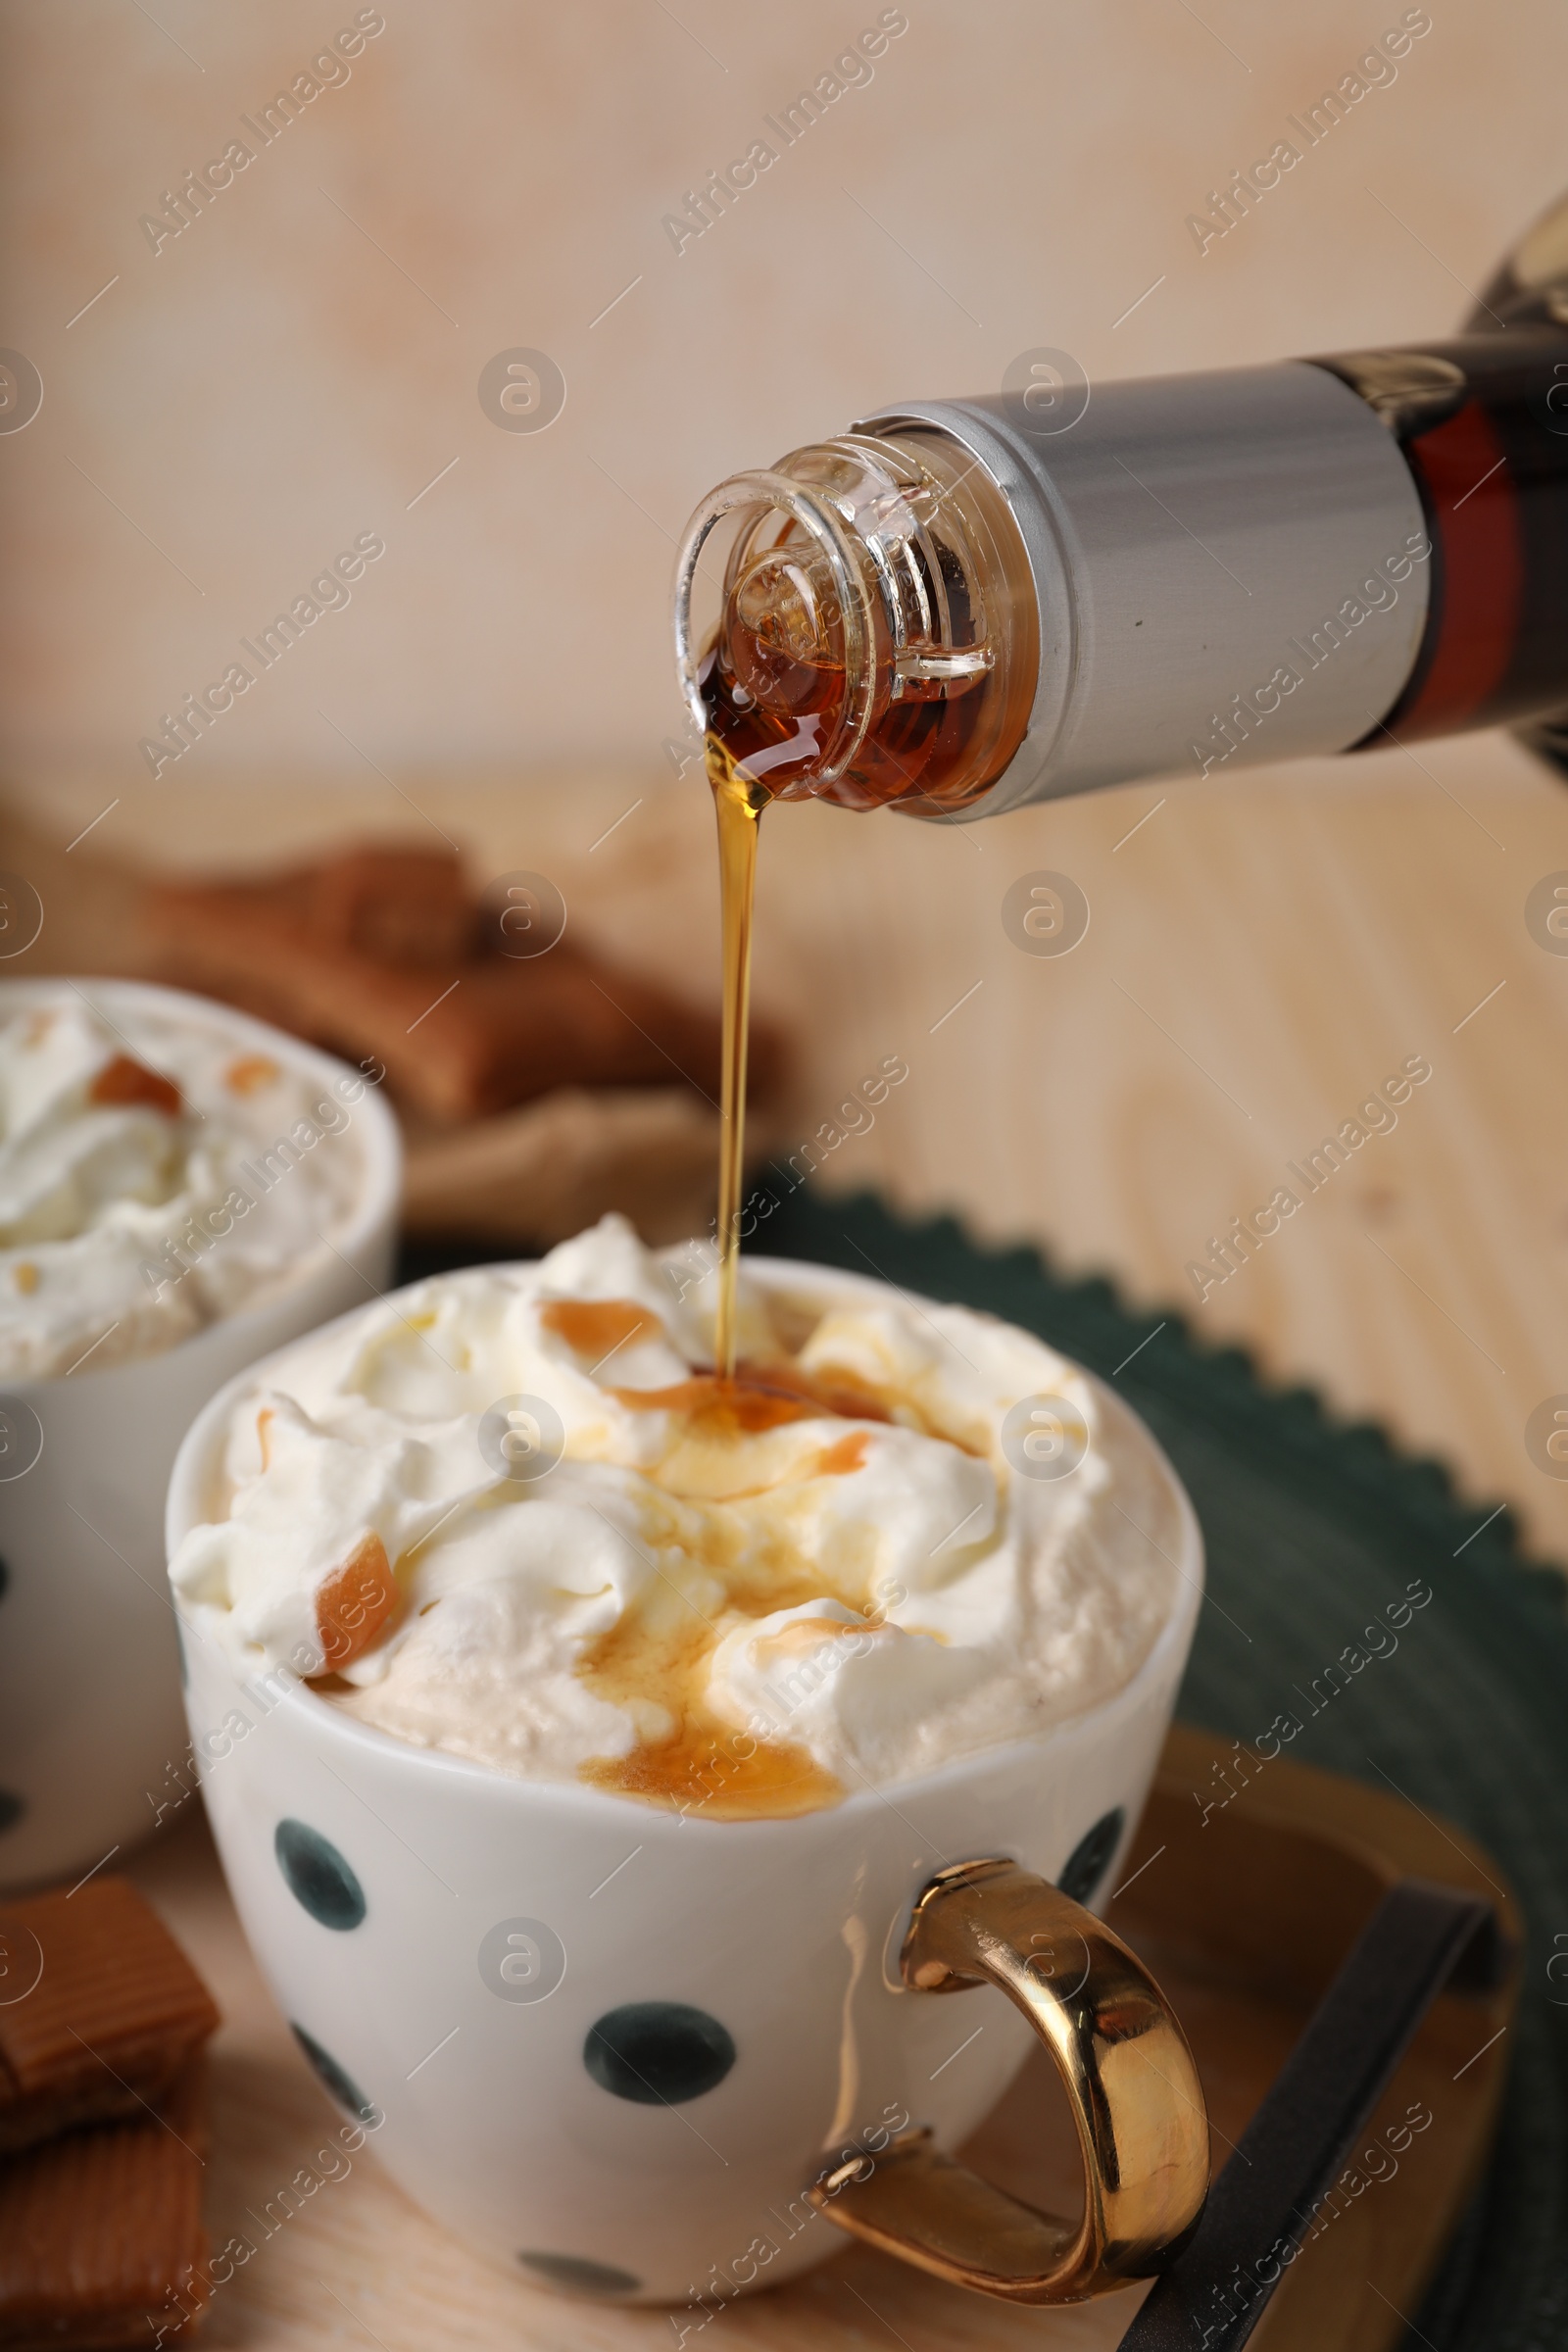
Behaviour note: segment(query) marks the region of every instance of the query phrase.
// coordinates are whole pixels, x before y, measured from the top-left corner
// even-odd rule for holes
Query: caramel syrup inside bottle
[[[727,564],[720,624],[695,670],[712,759],[716,747],[770,799],[825,798],[858,810],[896,803],[912,814],[950,815],[985,796],[1017,752],[1033,702],[1040,656],[1033,577],[1017,524],[995,483],[967,453],[937,431],[913,429],[886,441],[853,436],[785,458],[769,479],[799,485],[799,512],[761,503],[744,516]]]
[[[988,791],[994,776],[976,757],[995,718],[982,672],[941,680],[906,678],[878,714],[851,769],[825,783],[820,772],[844,722],[854,681],[851,668],[821,614],[832,612],[832,590],[819,565],[790,558],[787,536],[782,550],[764,554],[732,596],[723,636],[710,649],[700,675],[707,712],[709,772],[743,773],[763,801],[817,797],[859,811],[899,803],[909,813],[948,815]],[[956,591],[950,600],[967,620],[967,601]]]

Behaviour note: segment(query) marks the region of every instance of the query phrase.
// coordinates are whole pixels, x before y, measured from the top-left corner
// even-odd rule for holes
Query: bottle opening
[[[1011,760],[1028,723],[1039,664],[1039,626],[1027,551],[1004,495],[982,466],[949,435],[922,426],[887,438],[855,435],[795,451],[772,469],[731,477],[698,509],[681,549],[676,588],[675,648],[689,706],[709,744],[710,760],[768,798],[823,797],[857,808],[897,803],[913,813],[946,814],[981,797]]]

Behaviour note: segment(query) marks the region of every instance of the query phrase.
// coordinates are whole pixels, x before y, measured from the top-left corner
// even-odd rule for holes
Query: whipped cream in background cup
[[[836,2250],[834,2220],[950,2278],[1027,2301],[1060,2300],[1149,2273],[1196,2215],[1207,2180],[1207,2133],[1191,2060],[1150,1979],[1085,1909],[1113,1890],[1164,1740],[1202,1592],[1202,1542],[1189,1502],[1153,1439],[1118,1397],[1025,1333],[832,1269],[747,1259],[742,1361],[812,1336],[783,1366],[776,1424],[719,1444],[680,1387],[710,1356],[711,1284],[611,1218],[542,1261],[436,1277],[348,1317],[229,1384],[189,1430],[170,1487],[168,1541],[188,1667],[187,1708],[209,1814],[245,1931],[308,2060],[409,2195],[517,2275],[572,2294],[687,2305],[693,2328],[730,2294],[780,2281]],[[1047,2224],[1032,2268],[929,2221],[955,2178],[943,2158],[991,2109],[1032,2046],[1031,2024],[1083,2091],[1077,2111],[1101,2242],[1070,2262]],[[999,1973],[993,1930],[1022,1952],[1017,2007],[929,1997]],[[741,1556],[776,1563],[806,1548],[828,1567],[775,1595],[746,1585]],[[710,1746],[664,1737],[695,1691]],[[877,1385],[906,1425],[856,1418]]]
[[[194,1414],[235,1371],[384,1286],[392,1262],[401,1162],[396,1122],[368,1076],[242,1013],[182,992],[120,980],[0,979],[0,1887],[72,1877],[145,1837],[192,1786],[163,1544],[163,1506],[175,1450]]]

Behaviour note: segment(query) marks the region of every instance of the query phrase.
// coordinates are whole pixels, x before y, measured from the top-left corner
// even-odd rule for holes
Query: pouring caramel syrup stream
[[[999,689],[978,591],[985,564],[971,552],[961,565],[945,536],[958,526],[968,465],[931,535],[921,593],[928,605],[936,572],[943,580],[945,634],[940,642],[906,649],[897,669],[886,629],[880,622],[854,661],[878,664],[873,715],[849,767],[835,765],[849,737],[853,664],[839,590],[825,559],[795,524],[771,517],[732,561],[721,622],[696,672],[706,718],[706,768],[714,796],[718,831],[723,950],[722,1111],[718,1196],[719,1282],[715,1320],[715,1371],[732,1383],[736,1372],[736,1295],[742,1199],[754,883],[760,812],[770,802],[824,798],[862,811],[901,801],[948,815],[986,790],[1021,738],[1033,696],[1034,662],[1012,663]],[[937,484],[912,458],[902,462],[901,479],[938,514]]]
[[[737,1339],[736,1303],[744,1158],[754,897],[760,813],[768,795],[750,779],[717,738],[710,734],[707,746],[708,773],[713,791],[718,833],[722,944],[722,1046],[721,1123],[717,1213],[720,1255],[714,1340],[715,1368],[720,1381],[733,1382],[736,1370]]]
[[[723,986],[721,1104],[713,1365],[665,1390],[614,1390],[622,1406],[676,1417],[674,1450],[653,1478],[676,1497],[710,1493],[712,1459],[746,1437],[796,1420],[835,1418],[851,1425],[823,1442],[809,1475],[849,1476],[864,1464],[868,1423],[901,1422],[962,1446],[963,1439],[928,1423],[911,1396],[893,1397],[843,1371],[807,1371],[777,1329],[755,1362],[740,1361],[737,1297],[743,1194],[755,880],[761,811],[772,801],[822,799],[861,811],[897,802],[950,815],[983,794],[1013,757],[1033,704],[1037,626],[1017,633],[1022,652],[998,662],[986,637],[984,590],[1029,579],[1027,553],[1005,508],[985,514],[974,460],[924,435],[892,446],[841,443],[800,455],[839,520],[824,527],[847,545],[862,522],[883,537],[835,565],[822,538],[775,508],[769,483],[726,566],[719,626],[693,667],[718,835]],[[772,1532],[723,1506],[733,1488],[719,1479],[713,1504],[649,1536],[687,1556],[698,1586],[659,1574],[633,1607],[585,1650],[576,1671],[602,1698],[631,1714],[639,1729],[631,1751],[584,1761],[578,1776],[595,1786],[713,1820],[785,1817],[838,1802],[848,1792],[782,1722],[768,1734],[740,1733],[709,1705],[709,1676],[720,1619],[726,1626],[830,1596],[879,1623],[877,1595],[803,1555],[788,1510]],[[647,1312],[631,1300],[550,1301],[543,1314],[589,1368],[646,1328]],[[856,564],[878,577],[858,635],[845,621]],[[688,648],[689,595],[708,521],[683,558],[679,641]],[[809,1649],[842,1627],[836,1614],[772,1636]],[[888,583],[884,526],[893,515],[913,535],[893,548],[899,576]],[[896,647],[885,605],[891,595],[906,623]],[[1009,570],[998,558],[997,532],[1016,543]]]
[[[704,759],[715,805],[719,855],[722,958],[722,1077],[717,1216],[719,1258],[714,1348],[718,1381],[734,1384],[737,1364],[736,1301],[743,1186],[754,896],[760,814],[772,799],[808,796],[822,757],[823,731],[846,693],[843,667],[824,645],[815,616],[800,600],[797,583],[772,557],[756,565],[729,603],[723,626],[704,659],[700,675],[707,719]]]

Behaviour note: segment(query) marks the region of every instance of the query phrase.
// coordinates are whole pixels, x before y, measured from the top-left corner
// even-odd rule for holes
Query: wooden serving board
[[[203,1821],[192,1813],[128,1865],[212,1984],[225,2020],[214,2046],[214,2128],[205,2215],[215,2249],[241,2235],[257,2250],[215,2294],[201,2338],[208,2346],[301,2352],[378,2343],[384,2352],[489,2352],[502,2343],[536,2352],[641,2352],[698,2342],[703,2311],[631,2310],[564,2300],[527,2284],[466,2248],[409,2203],[367,2152],[318,2163],[338,2123],[264,1986],[239,1931]],[[1218,2169],[1342,1958],[1388,1885],[1410,1874],[1504,1897],[1497,1866],[1460,1833],[1379,1791],[1279,1759],[1204,1820],[1228,1747],[1205,1733],[1176,1727],[1110,1919],[1153,1967],[1190,2034],[1208,2103]],[[1485,1996],[1439,2000],[1357,2148],[1376,2149],[1324,2214],[1252,2340],[1264,2352],[1384,2352],[1398,2342],[1484,2160],[1506,2064],[1512,1986]],[[1024,2344],[1060,2352],[1116,2345],[1138,2305],[1139,2291],[1057,2312],[1017,2311],[944,2285],[837,2236],[822,2223],[825,2260],[800,2281],[729,2304],[700,2331],[742,2352],[837,2352],[898,2342],[911,2352],[995,2352]],[[1066,2112],[1043,2054],[1035,2056],[964,2153],[972,2166],[1029,2199],[1069,2211],[1078,2178]],[[282,2220],[279,2192],[292,2182],[298,2209]],[[1432,2119],[1412,2133],[1411,2111]]]

